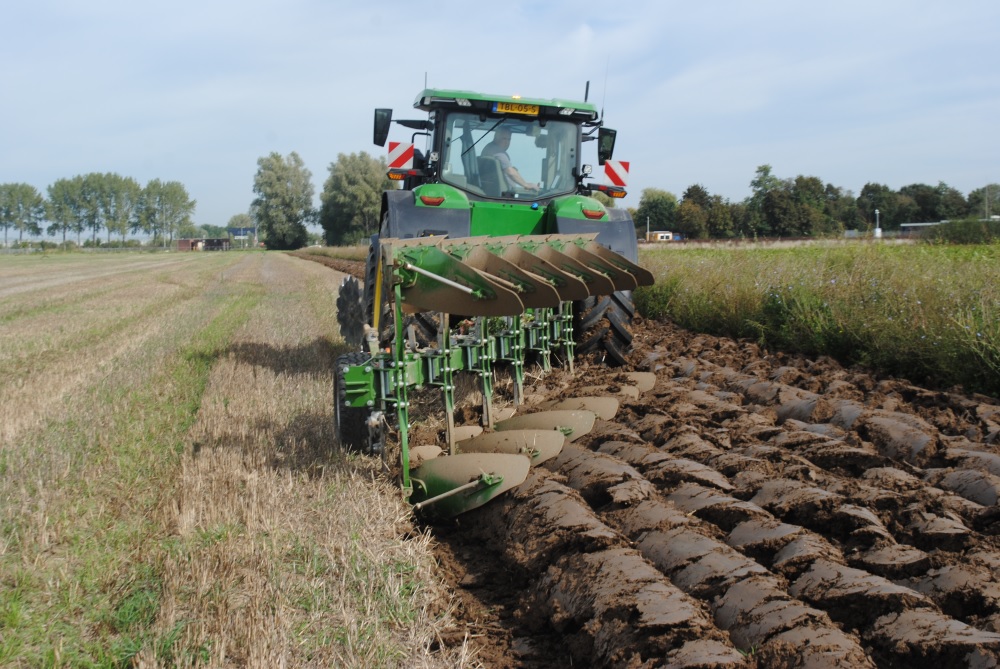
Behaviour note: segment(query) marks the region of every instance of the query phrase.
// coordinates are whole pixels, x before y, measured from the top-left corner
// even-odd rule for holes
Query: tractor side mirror
[[[392,109],[378,108],[375,109],[374,124],[374,143],[379,146],[385,146],[392,119]]]
[[[614,148],[616,137],[616,130],[601,126],[599,129],[598,138],[598,162],[601,166],[608,160],[613,157]]]

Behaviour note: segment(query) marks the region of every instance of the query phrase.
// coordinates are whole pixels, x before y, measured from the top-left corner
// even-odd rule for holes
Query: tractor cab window
[[[517,116],[483,117],[477,114],[451,113],[445,121],[441,167],[441,180],[471,193],[491,198],[531,200],[546,198],[574,191],[573,170],[577,164],[578,127],[574,124],[555,120],[541,120]]]

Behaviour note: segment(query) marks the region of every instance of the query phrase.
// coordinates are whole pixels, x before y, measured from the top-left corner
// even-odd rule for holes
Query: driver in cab
[[[507,128],[499,128],[494,133],[493,140],[484,147],[480,155],[484,157],[492,157],[498,161],[509,187],[519,186],[530,191],[540,191],[540,184],[527,182],[513,165],[507,152],[511,141],[511,131]]]

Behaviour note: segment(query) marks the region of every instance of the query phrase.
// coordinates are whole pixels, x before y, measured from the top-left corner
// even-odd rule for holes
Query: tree
[[[51,224],[47,230],[49,235],[54,235],[62,233],[62,245],[66,245],[67,233],[73,232],[77,233],[77,243],[82,232],[84,217],[82,197],[83,176],[77,176],[71,179],[60,179],[48,186],[47,217]]]
[[[675,230],[688,239],[703,239],[708,237],[708,213],[692,199],[686,199],[681,202],[676,211]]]
[[[701,184],[695,184],[688,187],[682,195],[682,201],[691,201],[706,211],[712,206],[711,197],[707,190]]]
[[[827,184],[824,189],[825,201],[824,212],[830,220],[839,224],[840,230],[847,229],[856,230],[864,225],[858,209],[856,199],[850,191],[842,189],[831,184]]]
[[[773,188],[764,195],[762,211],[765,225],[771,235],[782,237],[801,236],[801,227],[796,204],[789,190],[781,188]]]
[[[143,189],[137,181],[130,177],[123,177],[115,173],[103,174],[103,187],[100,199],[105,226],[108,232],[108,241],[109,245],[112,232],[121,235],[122,245],[124,245],[127,232],[136,231],[140,228],[139,210]]]
[[[940,196],[936,188],[927,184],[916,183],[901,187],[898,194],[911,198],[916,206],[913,218],[909,221],[899,221],[902,222],[936,222],[941,220],[938,212]]]
[[[935,222],[965,217],[969,212],[969,207],[968,203],[960,192],[941,181],[936,187],[925,184],[911,184],[900,189],[899,194],[912,199],[915,206],[915,211],[911,220],[915,222]]]
[[[91,244],[97,246],[97,233],[102,228],[104,223],[102,203],[105,191],[105,182],[104,175],[99,173],[89,173],[83,176],[80,194],[80,204],[83,217],[84,227],[91,230],[92,234]]]
[[[229,237],[227,227],[208,224],[202,224],[198,227],[203,231],[205,237],[220,239]]]
[[[949,186],[943,182],[939,182],[937,187],[938,197],[938,212],[939,220],[951,220],[963,218],[970,213],[970,208],[968,202],[962,194],[956,189]]]
[[[331,245],[343,245],[357,243],[379,231],[382,192],[396,186],[386,175],[387,167],[384,158],[377,159],[364,152],[357,154],[338,154],[337,161],[329,165],[329,173],[320,196],[321,202],[319,217],[320,225],[324,229],[326,242]]]
[[[733,235],[737,237],[752,237],[754,233],[750,222],[750,218],[747,200],[737,202],[728,202],[728,209],[732,222]]]
[[[677,206],[676,196],[667,191],[654,188],[647,188],[642,191],[642,195],[634,219],[637,231],[649,229],[651,231],[669,231],[674,229]],[[639,236],[646,236],[640,232]]]
[[[18,231],[18,238],[19,242],[23,241],[23,236],[26,231],[30,235],[41,235],[41,224],[45,217],[45,200],[34,186],[24,183],[0,184],[0,225],[4,230],[4,246],[8,246],[8,231],[11,227]]]
[[[152,179],[142,191],[140,206],[140,225],[145,232],[161,239],[165,247],[168,240],[172,242],[175,233],[183,226],[192,224],[190,219],[196,208],[196,201],[191,199],[182,183],[174,181],[162,182],[158,179]]]
[[[977,217],[988,218],[994,215],[1000,215],[1000,184],[992,183],[970,192],[968,198],[969,212],[971,216]]]
[[[898,228],[901,222],[907,222],[899,220],[899,214],[900,201],[895,192],[886,185],[871,182],[864,185],[857,199],[857,205],[861,218],[869,229],[875,227],[875,209],[880,212],[879,222],[882,227],[891,228]]]
[[[267,156],[258,159],[258,169],[255,177],[253,190],[257,195],[252,205],[255,218],[265,237],[265,243],[269,249],[295,249],[304,246],[308,239],[306,225],[316,217],[312,204],[314,191],[311,181],[311,173],[296,152],[291,152],[286,159],[275,151]]]
[[[707,221],[708,235],[713,238],[730,238],[734,236],[735,230],[734,220],[731,207],[728,202],[724,201],[722,197],[718,195],[712,195],[710,201],[710,205],[708,209],[708,216]]]
[[[836,233],[843,231],[843,223],[830,215],[828,193],[832,186],[824,185],[819,177],[798,175],[787,187],[790,191],[795,205],[793,213],[795,234],[803,236],[812,236]]]
[[[793,181],[791,187],[792,194],[796,203],[802,205],[807,206],[822,213],[824,208],[826,197],[826,191],[823,183],[818,177],[798,175]]]
[[[781,180],[771,173],[772,169],[771,165],[765,164],[757,167],[754,178],[750,182],[752,193],[746,202],[747,206],[747,226],[753,235],[766,235],[772,232],[767,226],[766,217],[764,213],[764,203],[766,195],[781,186]]]

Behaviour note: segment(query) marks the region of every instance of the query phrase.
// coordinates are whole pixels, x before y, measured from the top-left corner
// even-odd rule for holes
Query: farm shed
[[[179,239],[177,243],[178,245],[178,251],[201,251],[205,250],[209,251],[220,250],[224,251],[230,249],[231,243],[228,238],[202,238],[200,239]]]

